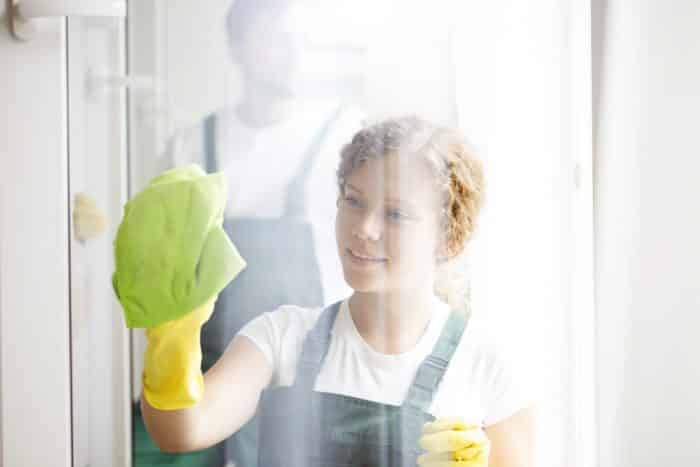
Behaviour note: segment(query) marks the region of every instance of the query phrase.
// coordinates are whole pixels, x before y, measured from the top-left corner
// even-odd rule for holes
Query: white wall
[[[1,452],[0,465],[9,467],[22,466],[45,466],[68,467],[71,461],[70,410],[68,237],[69,229],[66,124],[66,91],[65,22],[57,19],[45,20],[37,37],[29,43],[17,43],[9,37],[3,16],[0,31],[0,171],[0,374]]]
[[[697,441],[700,425],[700,367],[696,362],[700,349],[700,212],[696,204],[700,199],[700,142],[698,135],[700,116],[700,2],[693,0],[656,1],[596,0],[594,14],[596,22],[597,137],[596,154],[598,355],[600,467],[673,465],[687,467],[700,465],[700,448]]]

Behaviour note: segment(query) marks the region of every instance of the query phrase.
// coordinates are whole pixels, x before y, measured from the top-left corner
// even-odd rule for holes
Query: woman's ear
[[[441,235],[435,250],[435,254],[436,264],[441,264],[447,262],[450,258],[447,239]]]
[[[439,265],[443,264],[449,261],[450,259],[448,255],[442,254],[437,254],[436,257],[436,264]]]
[[[435,252],[436,264],[440,264],[446,262],[450,259],[449,242],[449,236],[448,229],[449,221],[446,216],[446,211],[442,208],[438,221],[439,226],[437,236],[437,242]]]

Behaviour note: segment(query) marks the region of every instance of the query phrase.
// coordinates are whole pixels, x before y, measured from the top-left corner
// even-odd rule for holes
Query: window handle
[[[122,18],[126,17],[126,0],[6,0],[10,11],[9,20],[10,32],[15,39],[22,41],[30,40],[36,33],[41,18],[72,17],[115,17]]]

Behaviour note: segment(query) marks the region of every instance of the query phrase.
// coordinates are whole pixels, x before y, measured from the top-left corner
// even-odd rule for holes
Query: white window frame
[[[95,154],[84,151],[72,151],[73,145],[82,141],[84,129],[69,118],[68,92],[84,92],[87,70],[79,66],[82,54],[72,54],[67,35],[76,31],[67,19],[42,19],[32,40],[24,43],[17,42],[4,33],[0,39],[0,64],[8,71],[0,79],[0,97],[7,111],[0,114],[2,167],[0,181],[0,466],[31,466],[82,467],[78,454],[85,453],[85,446],[74,448],[74,364],[77,352],[87,352],[86,348],[72,349],[71,294],[75,293],[71,267],[75,242],[72,238],[71,204],[73,192],[81,187],[73,169]],[[127,467],[131,464],[129,388],[129,340],[117,307],[97,310],[113,318],[114,346],[111,361],[115,368],[115,392],[123,394],[123,402],[115,402],[112,413],[124,422],[117,429],[113,466]],[[109,202],[121,207],[125,197],[126,177],[125,157],[102,161],[114,173],[117,189]],[[124,135],[124,121],[112,120],[115,135]]]
[[[596,370],[595,365],[596,343],[595,287],[594,278],[594,203],[593,111],[592,26],[592,2],[571,0],[569,4],[570,10],[570,64],[571,128],[570,149],[575,161],[575,190],[572,202],[572,231],[574,235],[574,256],[573,260],[571,322],[572,391],[574,439],[572,456],[576,467],[596,467],[598,463],[597,434]]]
[[[66,467],[71,466],[69,308],[69,234],[67,148],[65,21],[58,19],[42,20],[41,33],[28,43],[16,43],[5,30],[0,38],[0,62],[4,70],[0,78],[0,99],[5,110],[0,115],[2,169],[0,173],[0,406],[1,466],[47,466]]]

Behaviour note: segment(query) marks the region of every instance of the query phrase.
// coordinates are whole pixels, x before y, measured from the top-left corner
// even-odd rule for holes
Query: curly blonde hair
[[[447,301],[461,303],[465,300],[463,287],[467,285],[463,274],[464,264],[451,264],[458,261],[475,230],[477,218],[483,204],[484,194],[484,180],[482,163],[461,133],[454,129],[434,125],[416,116],[408,116],[384,120],[369,126],[356,133],[351,141],[342,148],[337,177],[340,194],[344,195],[345,183],[355,168],[368,159],[379,159],[391,154],[396,154],[402,157],[419,157],[428,163],[434,175],[433,181],[444,197],[441,216],[445,262],[454,267],[442,271],[441,283],[436,282],[436,292]]]

